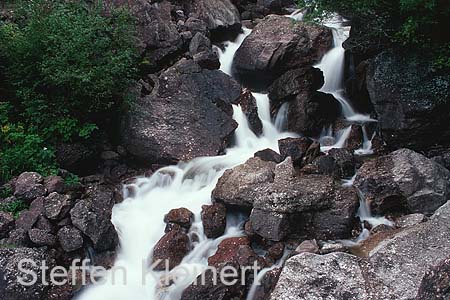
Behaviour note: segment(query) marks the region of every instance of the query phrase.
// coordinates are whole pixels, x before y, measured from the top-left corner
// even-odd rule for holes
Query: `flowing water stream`
[[[225,238],[242,235],[241,228],[243,217],[231,215],[227,221],[227,227],[225,235],[215,240],[207,239],[204,234],[200,215],[202,205],[211,203],[211,193],[221,175],[227,169],[243,163],[258,151],[268,148],[278,151],[278,139],[297,136],[283,131],[286,126],[288,104],[282,106],[274,121],[271,117],[268,95],[253,93],[257,101],[258,112],[263,125],[263,132],[261,136],[256,136],[249,127],[247,119],[239,106],[233,106],[233,117],[239,125],[235,133],[235,146],[226,150],[223,156],[198,158],[160,169],[150,177],[137,178],[134,183],[124,186],[124,201],[113,208],[112,221],[119,235],[120,245],[114,267],[104,277],[102,281],[86,289],[80,296],[79,300],[175,300],[180,298],[182,292],[207,266],[207,258],[216,252],[218,244]],[[164,233],[165,224],[162,219],[171,209],[184,207],[195,213],[195,220],[189,234],[197,237],[192,250],[183,260],[180,265],[167,274],[150,270],[152,249]],[[348,120],[367,121],[368,117],[356,114],[346,99],[341,95],[344,54],[341,43],[346,39],[347,30],[335,25],[333,31],[335,39],[335,47],[326,55],[318,66],[322,69],[325,75],[325,84],[322,90],[334,94],[341,104],[344,115]],[[222,71],[230,75],[234,54],[251,30],[244,28],[244,32],[233,42],[226,42],[224,50],[218,49]],[[343,147],[348,133],[347,129],[332,147]],[[169,285],[164,283],[165,278],[183,278]],[[297,11],[296,18],[301,19],[301,13]]]

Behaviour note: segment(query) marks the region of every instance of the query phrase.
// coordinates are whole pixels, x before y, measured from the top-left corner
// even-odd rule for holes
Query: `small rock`
[[[53,220],[60,220],[66,217],[71,208],[72,204],[68,195],[62,195],[54,192],[45,198],[44,203],[44,213],[47,218]]]
[[[281,158],[280,154],[279,154],[271,149],[265,149],[260,151],[259,151],[254,154],[254,157],[257,157],[265,161],[271,161],[277,163],[277,164],[282,162],[282,158]]]
[[[280,153],[282,160],[286,159],[287,157],[291,157],[292,161],[293,161],[294,165],[299,166],[302,164],[302,160],[304,156],[313,142],[310,138],[302,137],[300,138],[288,138],[280,140],[278,142]]]
[[[53,235],[43,230],[37,229],[36,228],[28,231],[29,239],[30,237],[31,242],[40,247],[41,246],[48,246],[52,247],[55,246],[56,242],[56,237]]]
[[[203,205],[202,208],[201,216],[203,224],[204,230],[205,235],[209,238],[217,238],[223,235],[225,231],[226,225],[226,215],[227,211],[225,205],[220,203],[216,203],[212,205]]]
[[[276,261],[277,260],[281,259],[284,253],[285,247],[286,246],[282,243],[276,243],[270,247],[267,252],[267,255]]]
[[[203,51],[198,53],[194,55],[193,59],[201,68],[211,70],[215,70],[220,68],[220,63],[218,55],[214,52],[209,50],[210,51]]]
[[[351,124],[351,129],[350,134],[346,142],[346,149],[354,151],[362,147],[363,143],[363,133],[361,125],[359,125],[353,124],[352,126]]]
[[[48,193],[50,194],[54,192],[56,192],[62,194],[65,192],[65,185],[64,180],[62,177],[58,176],[50,176],[45,179],[45,189],[46,187]]]
[[[20,213],[19,217],[16,222],[16,227],[19,228],[23,229],[26,231],[30,230],[37,221],[39,217],[43,214],[44,208],[44,197],[39,197],[32,202],[29,209],[24,211]]]
[[[170,210],[168,214],[165,215],[164,220],[165,223],[174,223],[179,225],[187,229],[189,229],[191,226],[194,219],[194,215],[192,212],[185,208],[177,208],[179,209],[174,209]]]
[[[79,249],[83,247],[83,239],[80,231],[77,229],[73,227],[65,226],[60,229],[57,234],[58,240],[61,245],[61,246],[65,252],[71,252]]]
[[[235,261],[238,257],[238,252],[241,246],[250,246],[250,240],[246,237],[236,237],[232,238],[228,238],[224,240],[220,243],[216,252],[214,255],[208,258],[208,265],[211,266],[218,267],[222,264]]]
[[[338,167],[339,173],[340,176],[344,178],[348,178],[353,176],[355,172],[355,162],[353,154],[349,150],[340,148],[334,148],[330,150],[329,149],[328,155],[332,157],[335,161]]]
[[[43,184],[42,184],[44,180],[42,176],[37,173],[33,172],[25,172],[20,175],[17,180],[15,184],[15,188],[14,197],[30,202],[38,197],[45,196],[46,190]]]
[[[349,250],[349,248],[343,244],[339,242],[335,241],[328,241],[321,244],[320,250],[320,254],[324,255],[327,254],[337,252],[348,252]]]
[[[319,248],[317,244],[316,240],[305,240],[307,241],[303,241],[295,250],[295,253],[299,254],[304,253],[313,253],[315,254],[319,253]]]

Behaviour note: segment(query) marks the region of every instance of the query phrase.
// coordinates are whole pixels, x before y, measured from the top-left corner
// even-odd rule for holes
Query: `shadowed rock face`
[[[280,278],[270,299],[284,299],[288,300],[301,299],[322,299],[325,294],[328,299],[338,300],[357,299],[396,299],[400,300],[415,299],[425,273],[432,266],[444,260],[448,255],[450,248],[450,201],[435,213],[429,221],[407,229],[396,234],[381,243],[369,253],[369,257],[366,259],[343,253],[334,253],[326,255],[318,255],[307,253],[297,255],[288,260],[281,274]],[[445,264],[440,268],[445,271]],[[419,296],[426,291],[422,289]],[[429,282],[429,276],[424,279]],[[435,299],[433,298],[421,298],[417,299]]]
[[[450,76],[446,74],[439,74],[434,72],[429,62],[418,55],[392,52],[387,51],[382,53],[375,58],[369,66],[367,73],[367,89],[369,93],[371,102],[377,115],[377,119],[384,138],[389,145],[396,148],[403,147],[419,149],[441,142],[449,146],[450,138],[450,124],[449,120],[450,112]]]
[[[424,213],[428,214],[432,213],[449,199],[450,195],[450,172],[442,166],[420,154],[408,149],[401,149],[389,154],[367,162],[358,170],[354,185],[361,190],[362,193],[371,204],[371,208],[377,213],[391,213],[394,211],[405,211],[408,213]]]
[[[121,133],[122,139],[129,152],[143,162],[149,163],[153,161],[172,163],[182,160],[189,160],[196,157],[218,155],[227,145],[237,125],[232,118],[232,109],[231,104],[236,102],[241,92],[241,87],[231,78],[220,71],[202,69],[192,60],[181,59],[178,63],[161,74],[152,93],[139,99],[132,109],[126,115],[123,124]]]
[[[312,65],[320,60],[323,55],[332,45],[332,35],[330,30],[321,26],[308,25],[283,16],[270,15],[257,25],[252,32],[245,40],[237,52],[233,63],[237,75],[241,80],[245,79],[245,83],[250,86],[266,87],[275,79],[288,70]],[[248,82],[247,79],[253,79]]]
[[[199,18],[203,20],[207,25],[208,29],[213,30],[226,28],[231,29],[235,28],[240,29],[240,16],[239,12],[235,6],[228,0],[193,0],[186,4],[188,11],[193,13],[198,14]]]

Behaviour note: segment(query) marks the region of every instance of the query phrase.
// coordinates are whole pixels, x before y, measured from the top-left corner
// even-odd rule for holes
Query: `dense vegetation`
[[[313,18],[323,16],[325,12],[337,12],[349,18],[360,27],[363,36],[357,41],[359,47],[363,47],[370,43],[377,43],[383,46],[387,44],[417,48],[433,56],[434,63],[440,68],[450,68],[450,5],[448,0],[324,0],[299,0],[299,6],[304,7],[309,7],[312,12]]]
[[[101,6],[82,1],[74,3],[63,1],[38,0],[40,1],[24,1],[15,9],[14,21],[3,21],[0,25],[0,162],[0,182],[5,181],[23,171],[36,171],[47,174],[56,169],[54,147],[60,143],[86,140],[120,109],[126,98],[126,92],[135,74],[136,51],[134,46],[135,28],[130,14],[123,10],[114,10],[106,14],[102,12]]]

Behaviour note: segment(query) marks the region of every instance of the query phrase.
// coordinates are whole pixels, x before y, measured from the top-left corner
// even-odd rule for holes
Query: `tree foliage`
[[[48,165],[52,158],[51,153],[43,152],[44,147],[49,152],[58,143],[86,139],[120,108],[127,90],[136,73],[135,63],[136,57],[134,22],[129,13],[123,10],[113,10],[107,14],[103,12],[101,5],[93,5],[86,1],[62,1],[39,0],[21,2],[16,11],[14,22],[0,22],[0,81],[0,100],[4,105],[0,106],[2,132],[0,140],[2,144],[1,150],[2,178],[14,175],[23,170],[37,170],[39,164]],[[21,162],[15,168],[7,161],[17,159]]]

